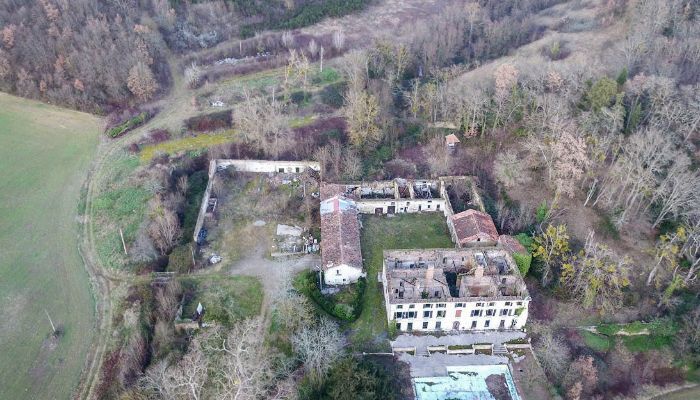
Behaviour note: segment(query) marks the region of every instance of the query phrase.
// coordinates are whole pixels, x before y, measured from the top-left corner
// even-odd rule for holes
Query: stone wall
[[[308,168],[312,169],[316,171],[320,171],[320,165],[318,162],[308,161],[279,161],[257,160],[241,160],[219,159],[220,160],[215,160],[217,168],[223,168],[234,167],[237,171],[261,173],[302,173]]]
[[[316,171],[320,171],[320,163],[311,161],[280,161],[258,160],[246,160],[218,159],[210,161],[207,187],[204,193],[193,235],[193,240],[196,242],[203,225],[209,199],[214,176],[218,170],[232,167],[237,171],[259,173],[302,173],[307,169],[311,169]]]

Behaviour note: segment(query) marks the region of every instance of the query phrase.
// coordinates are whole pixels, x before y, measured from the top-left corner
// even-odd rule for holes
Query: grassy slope
[[[367,285],[362,313],[357,321],[352,324],[354,344],[366,350],[382,349],[386,334],[387,326],[382,288],[377,281],[377,273],[381,271],[383,262],[383,250],[394,249],[429,248],[454,248],[444,217],[441,212],[431,214],[409,214],[397,215],[391,218],[372,216],[363,216],[362,220],[363,226],[361,239],[364,262],[367,273]]]
[[[16,399],[28,398],[68,398],[77,383],[92,336],[94,305],[87,276],[77,249],[76,217],[81,186],[97,143],[100,120],[90,115],[66,110],[0,93],[0,233],[0,296],[3,320],[0,331],[0,397]],[[54,348],[47,339],[51,330],[43,309],[50,313],[55,323],[63,326],[65,334]]]

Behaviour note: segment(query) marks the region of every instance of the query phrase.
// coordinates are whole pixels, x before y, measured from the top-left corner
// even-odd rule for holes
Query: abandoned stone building
[[[340,194],[357,203],[359,213],[370,214],[388,214],[426,212],[436,211],[446,213],[447,198],[444,194],[444,184],[439,180],[409,180],[397,178],[389,181],[376,181],[367,183],[347,184],[324,184],[325,189],[322,188],[322,197],[336,194]]]
[[[495,245],[499,238],[498,232],[492,219],[489,214],[477,210],[469,209],[468,210],[455,214],[449,217],[453,230],[453,240],[458,247],[462,247],[475,244],[484,245]]]
[[[362,258],[360,244],[360,223],[357,216],[358,212],[356,202],[341,195],[336,194],[321,201],[320,209],[321,227],[322,234],[321,239],[322,268],[324,272],[324,282],[329,285],[342,285],[356,282],[360,277],[364,277]]]
[[[388,323],[395,323],[399,331],[454,331],[513,330],[522,329],[527,320],[530,297],[525,284],[509,251],[501,247],[488,246],[456,249],[400,250],[385,250],[382,274],[382,279]]]

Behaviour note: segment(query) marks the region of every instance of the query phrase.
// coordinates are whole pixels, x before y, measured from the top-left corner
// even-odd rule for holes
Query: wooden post
[[[45,308],[44,310],[46,315],[51,325],[52,329],[52,333],[56,333],[56,329],[54,324]]]
[[[124,253],[128,256],[127,249],[126,247],[122,229],[120,227],[119,231],[121,239],[123,246]]]
[[[322,45],[320,48],[320,72],[324,71],[323,70],[323,64],[324,48]]]
[[[192,263],[192,268],[194,268],[196,263],[195,264],[195,259],[194,248],[191,244],[191,251],[192,259],[193,265]]]

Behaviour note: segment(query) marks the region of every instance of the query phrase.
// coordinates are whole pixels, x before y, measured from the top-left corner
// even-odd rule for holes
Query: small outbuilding
[[[496,244],[499,238],[497,230],[493,221],[489,215],[480,211],[471,209],[455,214],[451,217],[451,221],[454,227],[455,238],[456,242],[459,247],[468,246],[471,244],[492,245]]]
[[[454,134],[450,134],[446,136],[445,135],[445,139],[447,147],[452,149],[455,148],[460,141],[458,137]]]

